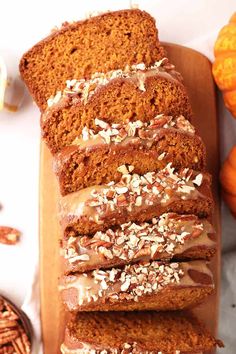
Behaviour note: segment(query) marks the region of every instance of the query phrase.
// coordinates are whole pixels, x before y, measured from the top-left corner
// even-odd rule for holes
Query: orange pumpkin
[[[231,210],[232,214],[236,217],[236,145],[235,145],[230,152],[222,167],[220,174],[220,180],[222,185],[223,191],[223,197],[225,201],[228,205]]]
[[[220,90],[222,90],[224,101],[226,106],[236,119],[236,11],[231,18],[228,24],[222,28],[219,34],[214,47],[215,61],[212,69],[214,78]]]

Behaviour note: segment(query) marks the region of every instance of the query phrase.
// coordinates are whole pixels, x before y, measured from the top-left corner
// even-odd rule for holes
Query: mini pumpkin
[[[227,25],[223,27],[219,33],[214,47],[215,61],[212,69],[214,78],[220,90],[222,90],[224,101],[226,106],[236,119],[236,12],[235,12]]]
[[[236,217],[236,145],[235,145],[230,152],[222,167],[220,174],[220,180],[222,185],[223,191],[223,197],[225,201],[228,205],[233,215]]]

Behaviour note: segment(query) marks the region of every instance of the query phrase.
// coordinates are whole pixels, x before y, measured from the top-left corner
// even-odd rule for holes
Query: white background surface
[[[0,291],[21,306],[27,294],[30,291],[38,259],[38,195],[39,173],[39,143],[40,139],[39,120],[39,111],[32,103],[27,93],[22,108],[16,113],[0,112],[0,202],[3,207],[0,213],[0,225],[9,225],[20,229],[23,234],[21,243],[14,247],[0,245]],[[85,17],[86,13],[90,11],[112,10],[130,7],[130,1],[102,1],[90,0],[82,1],[76,0],[60,1],[29,1],[25,0],[17,1],[1,0],[0,23],[0,52],[7,60],[7,65],[12,75],[17,75],[17,65],[22,54],[40,39],[47,35],[54,26],[66,21],[77,20]],[[138,0],[132,2],[152,14],[156,18],[161,40],[185,45],[197,49],[213,60],[213,44],[220,28],[228,22],[229,18],[236,9],[236,0],[178,0],[174,1],[162,0]],[[223,352],[229,354],[236,353],[236,345],[232,331],[235,327],[236,311],[231,305],[236,302],[236,296],[234,292],[236,269],[236,240],[236,223],[230,215],[227,208],[223,207],[223,238],[224,250],[231,252],[224,257],[224,268],[222,287],[221,337],[225,340],[227,347]],[[219,113],[222,159],[228,153],[229,149],[236,141],[236,123],[224,109],[220,99]]]

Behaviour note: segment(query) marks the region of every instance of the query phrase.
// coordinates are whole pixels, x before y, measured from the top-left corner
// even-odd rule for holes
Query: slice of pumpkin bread
[[[139,353],[152,354],[199,354],[212,351],[218,346],[222,348],[223,344],[220,340],[216,340],[197,318],[188,312],[160,312],[151,311],[147,312],[100,312],[80,313],[76,316],[71,316],[66,326],[64,342],[61,347],[62,354],[78,354],[87,353],[106,354],[110,353],[123,354],[135,354]]]
[[[123,172],[127,171],[126,165],[133,165],[133,173],[144,174],[150,171],[157,171],[165,167],[168,163],[173,161],[173,166],[178,169],[182,167],[188,167],[200,171],[204,170],[206,165],[206,155],[205,146],[200,137],[196,135],[194,127],[182,116],[175,118],[169,116],[159,115],[148,123],[144,123],[140,121],[132,122],[125,124],[109,124],[96,118],[95,123],[99,129],[97,135],[92,129],[84,128],[80,137],[75,139],[73,145],[63,148],[54,158],[54,170],[58,177],[61,194],[64,195],[93,185],[97,185],[119,180]]]
[[[212,226],[207,219],[200,219],[194,215],[180,215],[173,213],[166,213],[157,218],[154,218],[150,221],[137,224],[137,223],[128,222],[106,230],[97,232],[93,235],[76,235],[76,237],[62,238],[61,259],[64,274],[68,274],[71,272],[84,272],[95,269],[102,269],[120,266],[130,263],[141,261],[162,260],[166,261],[171,259],[180,260],[209,259],[215,254],[216,248],[216,235]]]
[[[81,135],[83,128],[93,129],[95,133],[98,128],[95,123],[96,118],[104,121],[109,124],[126,123],[137,121],[148,122],[160,114],[171,115],[175,117],[182,115],[187,119],[191,119],[192,112],[188,96],[179,74],[165,60],[156,63],[151,67],[146,67],[142,64],[132,66],[123,71],[119,70],[106,73],[96,73],[90,81],[82,80],[72,80],[67,82],[67,88],[62,92],[59,91],[54,98],[51,98],[48,102],[50,106],[42,115],[41,120],[42,136],[52,153],[58,152],[65,146],[71,145],[76,138]]]
[[[62,28],[54,32],[49,36],[38,43],[23,55],[20,64],[20,73],[36,103],[43,111],[47,106],[47,100],[51,95],[55,95],[57,90],[63,90],[66,80],[86,78],[90,78],[93,73],[98,72],[105,72],[116,69],[124,69],[127,64],[130,65],[142,62],[149,66],[156,61],[161,59],[165,56],[165,52],[158,39],[158,33],[155,24],[155,20],[147,13],[138,9],[132,9],[113,12],[109,12],[83,21],[63,24]]]
[[[62,277],[60,282],[59,289],[62,300],[67,310],[74,312],[83,311],[123,311],[146,310],[157,310],[161,311],[186,309],[200,303],[209,295],[213,292],[214,286],[212,274],[205,261],[195,261],[179,263],[169,263],[153,261],[151,262],[142,262],[134,264],[129,264],[123,267],[104,270],[98,269],[85,273],[76,273]]]
[[[62,227],[66,237],[73,236],[77,234],[91,234],[128,221],[139,222],[150,220],[166,212],[174,212],[182,214],[194,214],[202,217],[211,215],[213,206],[213,201],[211,191],[211,179],[209,174],[205,173],[198,173],[185,167],[177,173],[169,163],[165,168],[157,172],[149,172],[144,175],[132,174],[130,172],[123,174],[121,179],[118,183],[111,182],[105,185],[92,186],[67,195],[61,198],[60,203],[60,219]],[[128,166],[129,171],[132,166]]]

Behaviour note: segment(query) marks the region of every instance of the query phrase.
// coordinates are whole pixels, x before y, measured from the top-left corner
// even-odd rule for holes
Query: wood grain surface
[[[214,226],[217,232],[219,248],[217,254],[211,262],[211,268],[214,274],[216,289],[215,294],[208,298],[206,302],[194,310],[198,317],[204,321],[213,334],[217,334],[219,302],[220,274],[220,245],[221,241],[220,218],[220,205],[218,183],[219,159],[218,134],[215,89],[214,82],[211,73],[211,65],[207,58],[195,51],[181,46],[164,43],[166,48],[171,62],[175,64],[177,69],[183,76],[190,98],[194,113],[193,123],[206,144],[208,157],[207,156],[208,169],[213,177],[213,193],[215,201],[215,209],[213,218]],[[65,321],[65,315],[59,300],[57,288],[58,278],[60,274],[59,267],[59,247],[60,229],[57,217],[57,212],[59,196],[59,192],[56,179],[52,171],[52,159],[50,153],[43,142],[41,148],[40,196],[40,282],[41,304],[42,334],[45,354],[56,354],[60,353],[59,347],[62,339]]]

